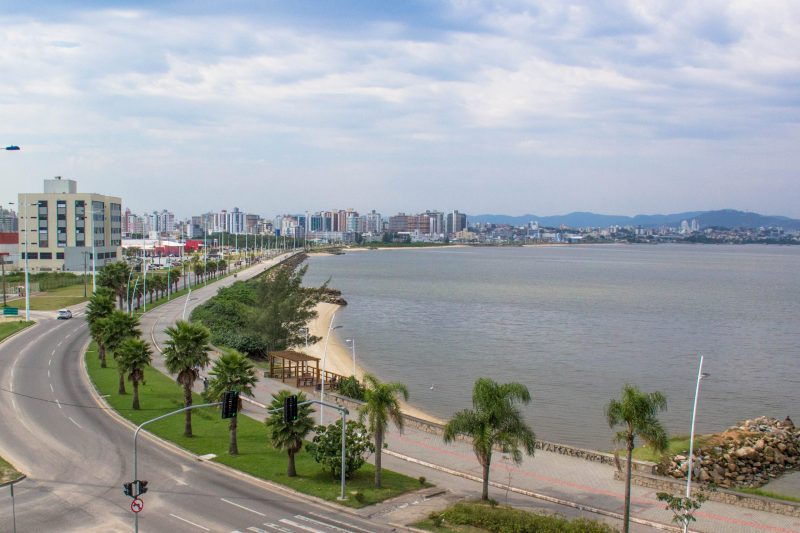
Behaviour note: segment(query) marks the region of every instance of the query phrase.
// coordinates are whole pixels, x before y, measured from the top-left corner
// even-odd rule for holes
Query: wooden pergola
[[[319,381],[320,372],[319,363],[319,358],[300,352],[289,350],[272,352],[268,352],[269,364],[269,377],[285,382],[287,378],[296,378],[296,387],[314,387]]]

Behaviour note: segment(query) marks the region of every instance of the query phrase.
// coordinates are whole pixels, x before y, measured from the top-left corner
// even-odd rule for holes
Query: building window
[[[52,253],[50,252],[41,252],[39,255],[39,259],[44,260],[51,260],[52,258]]]
[[[24,252],[20,254],[23,259],[38,259],[38,253],[36,252],[28,252],[26,256],[26,253]]]
[[[45,248],[49,247],[48,232],[46,228],[45,229],[41,229],[39,230],[39,234],[38,243],[39,247]]]
[[[56,255],[56,259],[58,259],[63,260],[65,256],[66,255],[62,252],[57,252]]]

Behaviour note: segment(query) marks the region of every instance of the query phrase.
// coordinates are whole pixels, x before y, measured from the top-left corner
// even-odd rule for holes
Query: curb
[[[28,477],[24,474],[21,474],[21,476],[13,480],[2,483],[0,483],[0,488],[11,485],[13,485],[26,479]]]
[[[0,345],[1,344],[17,336],[18,335],[31,330],[33,328],[39,323],[33,319],[30,320],[31,324],[9,335],[0,341]]]
[[[554,497],[539,493],[505,485],[497,482],[489,481],[489,485],[496,488],[505,489],[515,493],[543,500],[548,502],[566,506],[588,512],[621,520],[624,518],[621,514]],[[476,482],[482,483],[482,478],[469,474],[407,456],[387,449],[383,453],[405,461]],[[681,529],[673,526],[630,516],[630,522],[655,528],[664,531],[681,532]]]

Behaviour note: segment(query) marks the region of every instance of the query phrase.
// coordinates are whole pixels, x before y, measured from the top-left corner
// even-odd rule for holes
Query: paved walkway
[[[613,467],[544,451],[537,451],[535,457],[526,459],[518,466],[503,458],[503,453],[495,453],[490,480],[511,487],[511,491],[493,487],[491,496],[496,500],[520,507],[551,510],[570,516],[586,516],[601,519],[619,528],[621,521],[608,515],[622,515],[623,509],[624,483],[613,479]],[[387,520],[406,524],[424,517],[430,510],[444,506],[456,496],[479,497],[480,484],[463,476],[481,477],[481,470],[468,442],[445,445],[439,436],[408,427],[402,434],[393,427],[387,435],[388,450],[384,453],[384,466],[416,477],[423,476],[438,486],[450,490],[450,495],[424,500],[418,495],[412,495],[363,510],[364,514],[385,516]],[[699,532],[740,533],[766,532],[773,533],[800,533],[800,519],[741,508],[716,502],[706,502],[696,515],[698,520],[691,530]],[[656,499],[655,490],[633,485],[632,490],[632,517],[642,523],[633,525],[632,531],[655,531],[660,528],[644,525],[648,523],[671,525],[672,514]],[[178,302],[161,306],[142,318],[142,332],[159,344],[164,344],[163,329],[181,316],[186,297],[181,297]],[[297,390],[281,381],[261,378],[255,390],[255,401],[269,405],[272,395],[282,389]],[[192,308],[214,293],[219,286],[229,285],[237,280],[230,277],[222,280],[215,286],[200,289],[189,299],[187,316]],[[577,509],[520,493],[534,493],[550,499],[570,501],[579,506],[600,509],[604,514],[588,514]],[[257,274],[276,260],[272,260],[250,268],[238,274],[238,279],[245,279]],[[265,416],[262,408],[246,403],[244,413],[262,420]],[[337,412],[326,408],[326,422],[337,419]],[[156,356],[154,366],[165,372],[163,358]],[[198,382],[197,391],[203,387]]]

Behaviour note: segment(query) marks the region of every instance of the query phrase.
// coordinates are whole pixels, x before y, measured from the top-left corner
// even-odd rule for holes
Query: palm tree
[[[178,291],[179,280],[181,279],[182,273],[181,269],[177,267],[171,267],[169,273],[169,277],[170,283],[173,287],[171,290],[173,293]]]
[[[298,416],[296,420],[286,421],[283,416],[283,407],[285,398],[294,394],[288,390],[282,390],[274,395],[269,409],[273,411],[265,421],[266,426],[270,429],[270,439],[273,447],[279,450],[287,450],[288,458],[287,477],[296,477],[295,456],[301,449],[304,440],[314,427],[314,422],[311,416],[311,405],[298,405],[297,412]],[[298,392],[297,397],[298,404],[306,402],[307,398],[303,392]]]
[[[473,409],[466,409],[456,413],[444,428],[444,442],[451,443],[458,434],[464,434],[472,438],[473,450],[483,470],[482,500],[488,500],[489,475],[494,446],[499,446],[504,453],[510,453],[515,463],[520,465],[523,457],[521,448],[529,455],[533,456],[535,449],[535,433],[525,422],[521,410],[514,404],[518,402],[527,405],[531,399],[527,387],[517,382],[499,384],[488,378],[479,378],[474,384],[472,397]]]
[[[258,380],[253,363],[245,355],[233,350],[215,361],[210,373],[211,378],[206,395],[208,400],[213,402],[222,401],[225,391],[238,391],[240,395],[253,396],[252,389]],[[229,449],[229,455],[238,455],[237,432],[237,417],[229,418],[229,430],[230,434]],[[237,412],[241,407],[241,398],[237,407]]]
[[[629,532],[630,506],[630,493],[632,462],[632,455],[636,437],[640,437],[647,445],[657,451],[662,452],[667,449],[668,443],[666,432],[661,423],[657,418],[657,413],[667,409],[666,397],[660,392],[643,393],[637,387],[630,385],[624,385],[620,400],[611,400],[607,406],[605,411],[608,423],[612,429],[620,424],[624,428],[615,435],[615,442],[625,442],[627,455],[625,496],[623,525],[625,533]]]
[[[224,275],[227,269],[228,264],[226,260],[225,259],[221,259],[217,261],[217,267],[220,272]]]
[[[385,433],[390,420],[402,431],[403,421],[398,394],[402,395],[404,400],[408,400],[408,388],[402,383],[382,383],[374,375],[367,373],[363,378],[366,385],[364,396],[365,403],[359,409],[359,419],[363,423],[364,419],[368,419],[368,429],[373,433],[375,441],[375,488],[381,488],[381,453],[383,446]]]
[[[193,263],[193,271],[195,275],[196,284],[198,278],[201,278],[201,283],[204,279],[205,270],[204,265],[204,264],[200,262],[197,262]]]
[[[131,337],[138,338],[140,334],[138,317],[129,315],[123,311],[115,310],[108,317],[101,320],[102,336],[106,350],[111,351],[115,359],[119,362],[117,353],[120,346],[124,340]],[[118,364],[119,380],[118,394],[126,394],[125,385],[125,372]]]
[[[199,370],[206,367],[209,363],[209,341],[210,333],[208,329],[201,325],[180,320],[172,327],[168,327],[165,331],[169,337],[164,349],[165,363],[169,372],[177,375],[176,381],[184,387],[184,407],[190,407],[192,403],[192,388],[194,383],[199,376]],[[186,410],[185,415],[185,425],[184,436],[192,437],[191,410]]]
[[[106,348],[103,342],[102,325],[102,320],[110,315],[114,310],[114,302],[113,295],[110,290],[105,287],[98,287],[96,291],[89,300],[86,310],[86,318],[89,325],[90,334],[98,346],[98,350],[101,368],[106,368]]]
[[[121,372],[126,373],[133,386],[133,396],[132,409],[136,410],[140,410],[139,395],[139,383],[144,381],[144,369],[151,364],[152,358],[152,354],[149,345],[144,341],[138,338],[129,337],[122,342],[115,353],[116,358]]]
[[[123,308],[123,299],[125,295],[130,271],[128,264],[122,261],[107,264],[98,272],[98,284],[108,288],[117,296],[120,310]]]

